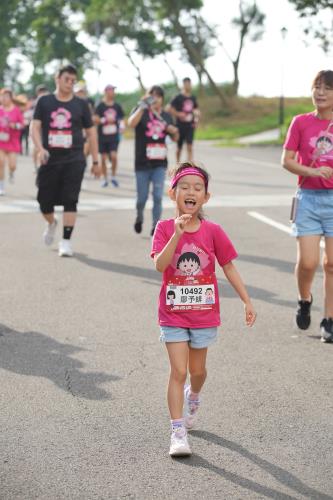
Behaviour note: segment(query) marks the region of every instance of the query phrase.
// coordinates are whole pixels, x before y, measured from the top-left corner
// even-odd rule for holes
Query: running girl
[[[208,346],[215,342],[220,321],[217,280],[215,274],[215,258],[221,266],[226,277],[244,303],[246,324],[252,327],[257,317],[241,278],[232,261],[236,258],[237,254],[230,240],[220,226],[203,218],[201,208],[209,200],[208,183],[208,172],[192,163],[183,163],[174,171],[168,196],[177,204],[177,218],[158,222],[153,239],[151,255],[154,259],[156,269],[164,274],[160,295],[159,308],[160,340],[166,343],[170,364],[170,373],[167,396],[171,420],[171,442],[169,454],[173,456],[190,455],[191,451],[187,438],[187,429],[192,429],[200,404],[200,393],[206,378],[206,359]],[[168,299],[170,291],[174,291],[172,305]],[[184,387],[187,376],[189,370],[190,385]],[[183,414],[184,400],[186,409]],[[205,299],[210,294],[210,301]]]

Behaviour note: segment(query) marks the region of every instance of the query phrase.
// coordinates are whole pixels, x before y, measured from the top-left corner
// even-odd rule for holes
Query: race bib
[[[51,130],[49,131],[48,140],[48,144],[50,148],[60,148],[67,149],[71,148],[72,144],[72,133],[69,129],[69,131],[57,131]]]
[[[183,312],[214,309],[216,303],[214,281],[214,275],[191,276],[193,277],[175,276],[169,280],[166,287],[166,309],[173,312]]]
[[[10,134],[8,132],[2,131],[0,133],[0,141],[3,142],[8,142],[10,139]]]
[[[117,133],[117,125],[115,124],[107,124],[109,125],[105,125],[102,127],[102,131],[103,135],[112,135]]]
[[[146,155],[149,160],[165,160],[167,156],[167,149],[165,145],[166,144],[158,143],[153,143],[151,144],[147,144],[146,151]]]

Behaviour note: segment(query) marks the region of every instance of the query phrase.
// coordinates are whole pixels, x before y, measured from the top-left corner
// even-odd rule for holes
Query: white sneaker
[[[45,245],[49,246],[53,243],[57,226],[58,220],[57,222],[57,218],[55,218],[53,223],[50,224],[48,223],[43,234],[43,240],[45,244]]]
[[[188,441],[187,436],[187,434],[183,427],[179,429],[181,430],[172,432],[171,437],[170,447],[169,454],[171,456],[188,456],[192,454]]]
[[[73,256],[73,252],[70,240],[66,240],[62,239],[59,243],[58,251],[58,255],[61,257],[71,257]]]
[[[184,387],[184,424],[186,428],[187,429],[191,429],[194,427],[195,421],[197,417],[197,413],[199,409],[200,405],[200,399],[194,400],[189,399],[190,386],[189,385]]]

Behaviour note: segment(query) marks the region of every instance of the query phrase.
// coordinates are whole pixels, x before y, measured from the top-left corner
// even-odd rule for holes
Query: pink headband
[[[200,177],[204,180],[206,191],[208,186],[208,181],[206,177],[198,170],[197,169],[192,167],[189,167],[182,170],[175,175],[171,180],[171,188],[174,189],[181,178],[187,175],[195,175]]]

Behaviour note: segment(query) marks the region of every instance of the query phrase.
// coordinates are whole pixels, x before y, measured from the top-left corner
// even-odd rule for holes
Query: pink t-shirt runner
[[[328,131],[330,120],[324,120],[320,119],[313,113],[308,113],[294,117],[289,128],[283,148],[297,153],[297,161],[301,164],[313,168],[323,166],[328,166],[333,168],[333,122]],[[298,184],[302,183],[302,189],[333,189],[333,178],[329,179],[325,179],[320,177],[299,177]]]
[[[208,328],[220,325],[220,316],[219,297],[217,281],[215,274],[215,258],[222,267],[237,257],[237,253],[229,238],[219,225],[202,219],[200,227],[196,232],[185,232],[179,240],[172,262],[164,272],[162,286],[160,291],[158,316],[160,325],[188,328]],[[174,218],[169,220],[159,221],[156,227],[152,244],[151,258],[161,252],[174,233]]]
[[[18,107],[14,106],[11,110],[7,111],[2,107],[0,105],[0,150],[8,152],[21,152],[21,147],[20,142],[21,130],[23,126],[24,120],[23,115]],[[15,124],[19,128],[14,128],[10,127],[10,124]]]

